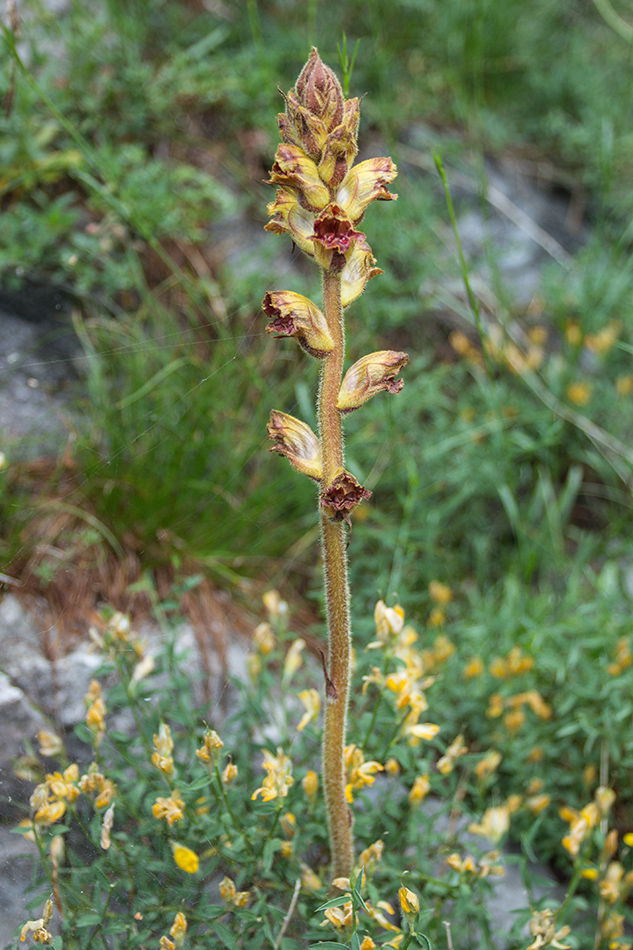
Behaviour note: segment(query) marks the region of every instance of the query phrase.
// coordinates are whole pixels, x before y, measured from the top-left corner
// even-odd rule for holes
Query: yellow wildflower
[[[382,643],[386,642],[392,637],[400,633],[403,627],[405,614],[403,608],[398,605],[392,608],[388,608],[382,600],[377,602],[374,612],[374,618],[377,636]]]
[[[429,792],[431,787],[429,778],[427,774],[416,776],[412,787],[408,795],[408,799],[411,806],[414,807],[418,807]]]
[[[453,599],[453,593],[451,588],[437,580],[434,580],[429,583],[428,591],[433,601],[440,606],[448,604]]]
[[[633,390],[633,375],[627,374],[617,378],[615,386],[617,395],[623,397],[629,395]]]
[[[376,945],[372,938],[367,934],[363,939],[362,943],[360,945],[360,950],[375,950]]]
[[[87,707],[86,720],[86,724],[95,737],[95,742],[98,747],[101,742],[105,733],[105,723],[106,707],[102,696],[100,683],[93,679],[90,683],[89,689],[85,697],[85,702]]]
[[[322,922],[321,926],[326,926],[328,921],[332,925],[337,929],[343,929],[351,931],[353,924],[353,908],[351,900],[340,906],[325,909],[324,914],[326,920]]]
[[[591,398],[592,394],[592,387],[587,381],[578,381],[568,385],[566,392],[568,399],[575,404],[579,406],[583,406],[587,404]]]
[[[267,773],[262,785],[251,796],[253,801],[260,795],[265,803],[278,797],[283,798],[287,796],[289,787],[293,784],[294,780],[292,776],[292,764],[290,760],[284,753],[280,746],[275,757],[267,750],[263,751],[263,757],[262,767]]]
[[[456,760],[463,755],[468,752],[468,748],[464,742],[463,735],[459,734],[447,749],[444,755],[437,761],[437,770],[442,774],[448,774],[453,771]]]
[[[496,843],[507,833],[510,825],[510,811],[506,804],[502,806],[494,806],[487,809],[484,813],[481,823],[472,823],[468,826],[468,830],[472,833],[486,837]]]
[[[114,818],[114,803],[112,803],[108,809],[103,813],[102,826],[100,840],[100,845],[103,850],[109,850],[111,844],[111,840],[110,836]]]
[[[316,892],[320,890],[323,885],[321,880],[317,874],[306,864],[302,862],[300,865],[301,873],[301,879],[303,887],[310,891]]]
[[[153,739],[155,750],[151,757],[152,764],[166,775],[171,776],[174,772],[174,764],[172,754],[174,744],[171,735],[171,729],[166,723],[161,722],[158,734],[154,734]]]
[[[222,783],[226,786],[230,785],[237,777],[238,773],[238,766],[231,761],[229,761],[222,772],[221,779],[222,779]]]
[[[485,668],[482,659],[477,656],[470,659],[464,669],[462,675],[467,679],[478,677],[483,673]]]
[[[493,749],[489,749],[475,767],[474,772],[477,778],[482,782],[489,778],[497,769],[502,760],[501,753]]]
[[[610,810],[616,799],[616,794],[614,790],[604,786],[599,786],[594,793],[594,800],[602,817],[606,817]]]
[[[157,797],[152,809],[152,813],[157,820],[165,819],[170,827],[177,821],[182,819],[184,812],[184,803],[177,789],[174,789],[169,798],[161,797]]]
[[[621,322],[616,320],[612,320],[598,332],[594,334],[587,334],[584,340],[584,344],[590,352],[601,355],[607,353],[612,347],[616,341],[621,330]]]
[[[62,741],[57,734],[44,730],[40,730],[37,734],[37,738],[39,745],[39,752],[44,757],[58,757],[63,751],[63,745]]]
[[[309,770],[302,780],[302,786],[305,794],[310,804],[311,804],[315,801],[318,790],[318,786],[319,782],[318,775],[314,770]]]
[[[570,933],[570,929],[567,925],[557,931],[555,926],[554,915],[551,909],[547,909],[542,911],[535,911],[532,916],[529,927],[530,936],[536,938],[526,950],[541,950],[541,948],[553,947],[559,950],[569,950],[568,945],[561,944],[559,941]]]
[[[250,891],[237,891],[236,886],[233,880],[226,875],[220,883],[220,894],[225,903],[229,903],[236,907],[244,907],[250,898]]]
[[[174,922],[169,932],[171,937],[173,937],[177,948],[181,946],[187,931],[188,924],[185,916],[182,912],[178,912],[174,918]]]
[[[386,760],[385,765],[385,772],[392,777],[397,777],[400,773],[401,769],[400,765],[398,761],[395,757],[391,756]]]
[[[529,752],[526,758],[528,762],[533,763],[537,763],[542,761],[544,757],[544,752],[540,746],[534,746]]]
[[[196,755],[204,765],[213,767],[220,751],[224,745],[223,741],[215,731],[208,728],[205,732],[203,744],[200,748],[196,750]]]
[[[320,710],[321,704],[320,695],[316,689],[311,688],[302,691],[298,693],[298,697],[303,704],[306,710],[301,719],[297,727],[298,732],[303,730],[310,721],[317,718]]]
[[[261,655],[266,656],[270,654],[274,649],[276,645],[276,638],[273,630],[270,624],[265,622],[258,625],[255,630],[252,638],[254,647]]]
[[[436,606],[430,611],[427,623],[427,627],[440,627],[446,622],[446,615],[443,609]]]
[[[519,730],[524,723],[526,718],[525,714],[522,709],[518,708],[506,713],[503,718],[504,725],[509,732],[515,732]]]
[[[353,802],[353,797],[352,792],[373,784],[375,780],[374,776],[376,772],[383,771],[384,767],[379,763],[375,761],[365,761],[362,750],[354,744],[346,746],[344,753],[347,772],[348,782],[346,786],[346,796],[348,802]]]
[[[615,861],[610,863],[599,886],[599,891],[602,898],[608,903],[614,903],[621,896],[622,888],[622,879],[624,875],[624,868],[619,862]]]
[[[551,795],[544,793],[543,793],[526,798],[525,805],[534,814],[536,815],[549,806],[551,799]]]
[[[189,874],[194,874],[198,871],[199,865],[199,859],[196,853],[189,848],[176,842],[170,841],[172,849],[173,857],[176,864],[179,868]]]
[[[302,665],[301,652],[305,649],[306,643],[302,638],[298,638],[291,645],[285,657],[283,669],[283,678],[284,684],[289,681]]]
[[[486,717],[491,718],[497,718],[502,715],[504,707],[504,701],[499,693],[493,693],[489,698],[489,704],[486,713]]]
[[[414,915],[418,913],[420,909],[420,904],[418,896],[412,891],[404,886],[399,887],[398,894],[402,910],[405,915]]]
[[[582,332],[577,320],[572,319],[567,321],[565,329],[565,336],[568,343],[573,346],[578,346],[582,341]]]
[[[369,873],[373,873],[377,865],[381,860],[384,849],[384,841],[381,839],[378,840],[362,851],[358,859],[358,866],[367,869]]]
[[[262,600],[271,620],[280,621],[284,620],[288,613],[288,606],[287,602],[283,600],[279,592],[275,589],[271,589],[262,595]]]

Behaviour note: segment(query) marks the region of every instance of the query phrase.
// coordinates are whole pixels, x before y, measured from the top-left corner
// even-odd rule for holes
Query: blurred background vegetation
[[[588,759],[599,765],[608,740],[613,782],[631,787],[632,749],[625,728],[632,701],[609,684],[605,667],[630,629],[633,390],[631,303],[633,183],[632,35],[630,7],[605,0],[391,0],[266,0],[72,0],[60,6],[17,0],[19,22],[6,17],[0,57],[0,284],[5,300],[24,301],[43,287],[60,294],[80,341],[67,443],[56,458],[32,459],[24,445],[6,441],[0,483],[0,556],[5,574],[58,607],[60,618],[105,599],[124,609],[140,591],[179,591],[205,583],[227,587],[253,609],[253,591],[274,585],[319,607],[318,518],[312,490],[284,462],[266,454],[265,423],[272,407],[312,420],[318,367],[288,343],[266,337],[260,299],[273,286],[318,295],[315,272],[285,242],[263,232],[271,189],[265,183],[277,143],[275,117],[312,44],[338,70],[338,48],[358,49],[349,91],[362,99],[361,156],[391,154],[399,166],[398,203],[370,210],[365,229],[384,273],[349,310],[349,360],[382,346],[408,350],[412,358],[401,397],[374,400],[347,424],[348,466],[374,494],[355,520],[350,548],[355,614],[363,637],[377,597],[401,600],[414,622],[439,626],[466,651],[489,661],[517,644],[537,658],[530,677],[550,704],[565,699],[566,732],[552,734],[544,754],[559,765],[564,744],[570,786]],[[519,295],[498,266],[499,248],[489,239],[467,254],[470,278],[480,304],[487,359],[467,300],[444,192],[430,150],[441,149],[459,220],[473,212],[492,225],[489,178],[500,167],[567,212],[550,234],[559,251],[545,255],[536,290]],[[486,716],[464,704],[460,670],[445,673],[446,718],[485,733]],[[439,618],[427,585],[434,579],[450,586],[454,596]],[[577,719],[579,694],[599,710]]]

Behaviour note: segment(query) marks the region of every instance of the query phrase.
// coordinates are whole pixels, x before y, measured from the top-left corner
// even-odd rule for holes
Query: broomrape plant
[[[275,442],[271,450],[285,456],[296,470],[317,482],[328,628],[328,659],[324,666],[326,700],[323,745],[323,779],[330,840],[332,878],[349,877],[354,861],[352,819],[346,796],[347,772],[344,756],[351,655],[350,595],[347,577],[347,530],[352,510],[371,494],[345,467],[341,416],[357,409],[378,392],[400,393],[404,382],[396,377],[410,358],[403,352],[377,351],[361,358],[343,375],[345,352],[345,309],[361,295],[370,279],[381,273],[364,233],[358,229],[368,206],[374,201],[391,201],[397,197],[386,189],[396,176],[396,167],[390,158],[375,158],[355,164],[360,107],[359,98],[345,99],[339,81],[313,49],[293,89],[285,97],[286,110],[277,117],[281,137],[269,181],[278,187],[276,197],[267,208],[271,219],[265,228],[276,234],[286,234],[322,270],[323,310],[302,295],[288,291],[267,292],[262,306],[270,320],[267,331],[292,338],[313,357],[321,361],[317,436],[304,422],[277,410],[272,411],[267,434]]]

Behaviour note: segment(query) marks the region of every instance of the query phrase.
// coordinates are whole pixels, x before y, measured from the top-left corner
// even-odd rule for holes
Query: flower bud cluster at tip
[[[293,89],[285,97],[286,111],[277,117],[282,141],[277,150],[269,182],[278,186],[276,199],[267,206],[271,220],[265,228],[274,233],[288,233],[296,245],[322,268],[342,275],[342,305],[347,306],[362,293],[368,280],[380,273],[364,234],[358,227],[370,203],[376,200],[392,200],[397,198],[386,187],[396,177],[397,168],[390,158],[376,158],[352,165],[358,150],[357,141],[360,106],[359,98],[345,100],[340,84],[334,73],[321,60],[314,47]]]

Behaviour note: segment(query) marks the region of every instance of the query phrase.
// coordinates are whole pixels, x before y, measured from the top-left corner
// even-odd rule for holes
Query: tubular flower
[[[372,493],[361,485],[353,475],[341,467],[335,474],[329,485],[324,488],[321,493],[321,505],[325,510],[328,516],[334,521],[340,521],[344,520],[351,525],[350,512],[362,502],[370,497]]]
[[[296,190],[301,206],[309,211],[318,212],[324,209],[330,200],[330,193],[328,188],[319,177],[319,173],[316,163],[298,146],[282,142],[278,147],[268,183],[291,187]]]
[[[501,753],[494,749],[490,749],[477,764],[474,769],[474,772],[479,781],[485,781],[496,771],[501,762],[502,758]]]
[[[273,409],[267,429],[269,438],[276,443],[268,450],[277,453],[286,457],[295,470],[317,481],[322,479],[321,449],[319,441],[312,431],[309,426],[292,416]]]
[[[231,760],[226,766],[222,772],[221,776],[223,785],[227,786],[231,784],[237,778],[238,774],[238,767]]]
[[[348,413],[360,407],[374,395],[383,391],[396,394],[402,390],[404,383],[402,379],[396,379],[397,375],[409,361],[409,357],[406,353],[394,351],[377,351],[358,360],[348,371],[343,380],[336,407],[343,413]]]
[[[358,859],[358,866],[365,869],[370,875],[375,870],[382,857],[384,849],[384,841],[379,839],[362,851]]]
[[[267,773],[262,785],[250,796],[254,801],[260,794],[263,802],[267,802],[279,797],[283,798],[287,796],[288,790],[294,781],[292,774],[292,764],[288,756],[284,754],[283,750],[279,747],[275,757],[267,749],[263,751],[263,757],[262,767]]]
[[[327,356],[334,348],[334,343],[323,314],[319,308],[307,298],[297,293],[286,291],[267,292],[262,304],[263,310],[271,320],[267,328],[267,332],[280,334],[282,336],[292,336],[309,355],[321,359]]]

